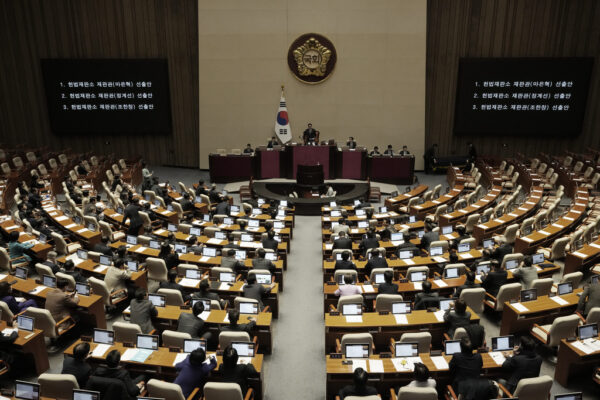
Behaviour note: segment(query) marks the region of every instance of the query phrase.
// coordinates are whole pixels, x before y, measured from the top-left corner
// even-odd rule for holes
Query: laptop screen
[[[446,355],[452,355],[456,353],[460,353],[461,351],[460,344],[460,340],[449,340],[444,342],[444,351]]]
[[[492,248],[494,245],[494,240],[492,239],[485,239],[483,242],[483,247],[486,248]]]
[[[445,311],[449,309],[451,304],[454,302],[454,299],[440,299],[439,304],[439,309]]]
[[[222,282],[234,282],[235,280],[235,274],[230,272],[220,272],[219,276],[219,280]]]
[[[206,352],[207,347],[206,340],[194,339],[184,339],[183,344],[183,352],[186,353],[190,353],[196,349],[199,348],[203,349]]]
[[[157,335],[151,335],[137,334],[136,347],[142,349],[157,350],[159,341]]]
[[[273,224],[273,228],[276,229],[283,229],[285,226],[285,222],[281,221],[274,221]]]
[[[128,270],[132,272],[136,272],[138,269],[138,262],[136,261],[127,261],[127,266]]]
[[[279,205],[279,206],[283,207],[287,207],[288,205],[288,201],[286,200],[280,200]]]
[[[258,309],[258,303],[252,302],[239,302],[239,310],[240,314],[254,314],[254,315],[258,314],[259,310]]]
[[[138,244],[137,243],[138,238],[135,236],[131,235],[127,235],[126,240],[127,244],[134,245]]]
[[[508,260],[507,262],[506,260],[505,266],[507,270],[515,269],[518,265],[519,261],[517,260]]]
[[[153,249],[160,249],[160,245],[158,241],[154,240],[150,240],[149,245],[150,248]]]
[[[400,302],[396,302],[392,303],[392,314],[407,314],[411,313],[411,302],[407,302],[404,301]]]
[[[90,294],[90,285],[83,283],[76,283],[75,288],[76,292],[78,295],[89,296]]]
[[[16,267],[15,270],[15,276],[18,278],[23,279],[27,279],[27,276],[28,272],[26,268],[22,267]]]
[[[39,237],[39,241],[44,244],[45,244],[47,240],[47,236],[43,233],[40,233]]]
[[[330,207],[336,207],[337,205],[338,204],[334,201],[331,201],[329,204]]]
[[[17,321],[18,327],[20,330],[31,331],[29,332],[33,331],[34,327],[34,318],[23,315],[18,315],[17,317]]]
[[[369,344],[345,344],[345,358],[369,358]]]
[[[40,389],[39,384],[21,381],[16,380],[15,383],[15,399],[32,400],[39,400]]]
[[[100,400],[100,392],[77,389],[73,389],[73,395],[72,400]]]
[[[241,237],[241,241],[246,242],[252,242],[253,240],[253,235],[249,234],[242,234]]]
[[[202,275],[202,274],[201,270],[195,269],[186,269],[185,272],[185,277],[189,279],[200,279]]]
[[[443,247],[439,246],[434,246],[436,247],[430,247],[430,256],[441,256],[443,253]]]
[[[537,289],[525,289],[527,290],[522,290],[521,293],[520,298],[521,296],[521,302],[533,301],[537,299]]]
[[[369,222],[367,221],[359,221],[357,224],[358,228],[368,228],[369,226]]]
[[[341,215],[341,211],[337,210],[333,210],[330,212],[330,216],[333,217],[340,217]]]
[[[252,210],[252,214],[256,215],[260,215],[262,214],[262,210],[259,208],[253,208]]]
[[[93,334],[93,343],[107,344],[111,345],[114,344],[114,331],[110,330],[99,329],[95,328]]]
[[[409,223],[415,223],[416,221],[416,217],[415,215],[411,215],[410,217],[409,215]]]
[[[413,252],[409,250],[407,251],[400,251],[399,254],[400,259],[409,259],[413,257]]]
[[[418,355],[418,343],[402,343],[396,342],[394,348],[395,346],[395,357],[413,357]]]
[[[374,280],[375,284],[385,283],[384,274],[382,273],[377,273],[375,274],[374,275]]]
[[[583,400],[583,396],[582,392],[578,392],[574,393],[569,393],[565,394],[555,395],[554,400]]]
[[[419,232],[418,230],[418,237],[421,238],[424,236],[425,232],[424,230],[420,230]]]
[[[249,227],[258,228],[260,226],[260,222],[259,220],[251,219],[249,221],[248,219],[247,226]]]
[[[240,211],[240,206],[238,205],[231,205],[230,208],[230,213],[233,214],[238,214]]]
[[[488,262],[486,263],[481,263],[477,266],[476,271],[477,274],[485,274],[489,273],[490,269],[490,263]]]
[[[148,299],[154,306],[159,307],[164,307],[166,302],[165,297],[164,295],[154,294],[149,294],[148,297]]]
[[[273,252],[267,252],[265,255],[265,259],[272,261],[277,261],[277,254]]]
[[[48,275],[43,275],[42,282],[43,285],[51,288],[55,288],[56,286],[56,278]]]
[[[403,233],[401,232],[394,232],[396,233],[392,233],[390,238],[391,238],[392,241],[402,241],[403,243]]]
[[[254,357],[255,353],[255,347],[254,343],[250,342],[231,342],[231,346],[235,349],[240,357]]]
[[[442,234],[445,235],[449,234],[453,232],[453,227],[451,226],[443,226],[442,229]]]
[[[110,266],[111,264],[111,257],[105,255],[101,255],[99,261],[99,262],[101,265]]]
[[[537,253],[532,255],[532,260],[533,264],[540,264],[544,262],[544,254],[542,253]]]
[[[204,222],[210,222],[211,218],[209,214],[204,214],[202,219],[203,219]]]
[[[362,315],[362,304],[358,303],[355,303],[351,304],[343,304],[342,310],[342,314],[345,315]]]
[[[271,278],[272,278],[270,274],[255,274],[256,279],[257,283],[262,284],[271,284]]]
[[[87,260],[88,256],[87,251],[86,251],[82,249],[78,249],[77,252],[77,258],[81,259],[82,260]]]
[[[217,248],[205,247],[202,249],[202,254],[203,256],[212,257],[216,257],[217,252]]]
[[[168,228],[167,226],[168,231],[173,232],[177,232],[177,226],[174,224],[168,224]]]
[[[180,253],[178,254],[183,254],[187,253],[187,246],[185,245],[179,244],[175,244],[175,252]]]
[[[459,275],[459,268],[450,267],[452,268],[447,268],[444,270],[445,276],[445,278],[449,279],[453,278],[457,278]]]
[[[233,225],[235,222],[233,218],[227,217],[223,219],[223,223],[227,225]]]
[[[595,324],[590,324],[578,326],[578,337],[582,340],[589,338],[594,338],[598,336],[598,325],[597,323]]]
[[[364,216],[365,214],[365,210],[361,209],[357,209],[355,212],[356,216]]]
[[[458,245],[458,253],[461,253],[470,251],[470,243],[462,243]]]
[[[426,280],[427,278],[427,274],[426,272],[422,272],[418,271],[420,272],[411,272],[409,280],[412,282],[422,282]]]
[[[245,250],[236,250],[235,255],[236,260],[245,260],[247,256]]]
[[[568,294],[573,292],[572,282],[566,282],[564,283],[562,283],[558,284],[558,295],[563,295]]]
[[[354,200],[354,206],[360,205],[361,203],[361,201],[357,199],[358,200]]]
[[[381,207],[379,207],[379,212],[382,213],[386,213],[388,211],[387,208],[388,207],[383,206]]]
[[[506,336],[492,337],[492,351],[508,351],[513,350],[514,346],[514,337],[513,335],[510,335]]]
[[[195,236],[200,236],[201,234],[201,228],[196,227],[192,227],[191,229],[190,227],[190,235]]]

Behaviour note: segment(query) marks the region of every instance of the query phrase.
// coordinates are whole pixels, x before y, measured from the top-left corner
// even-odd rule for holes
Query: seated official
[[[129,399],[134,400],[146,386],[144,382],[146,378],[144,375],[140,375],[133,379],[132,379],[128,370],[119,366],[121,356],[118,350],[115,349],[110,351],[107,355],[105,365],[100,365],[91,375],[106,378],[117,379],[123,382]]]
[[[242,364],[238,364],[239,357],[236,349],[229,345],[224,350],[222,358],[222,363],[219,369],[219,372],[221,376],[220,381],[238,384],[243,394],[247,392],[249,384],[249,378],[256,377],[259,375],[252,363]]]
[[[492,260],[491,265],[492,270],[488,274],[484,274],[482,278],[482,287],[492,296],[496,297],[499,291],[501,286],[507,282],[507,271],[503,270],[500,263],[496,260]]]
[[[176,282],[177,277],[177,273],[176,269],[168,270],[168,276],[167,274],[168,280],[166,281],[161,281],[158,288],[167,289],[171,289],[176,290],[180,292],[185,303],[190,299],[190,295],[186,292],[184,287]]]
[[[502,352],[506,358],[502,366],[503,369],[511,372],[510,378],[506,381],[501,379],[499,382],[504,386],[512,393],[516,388],[520,380],[526,378],[539,377],[542,363],[542,357],[537,354],[535,350],[536,345],[533,339],[527,336],[522,336],[520,346],[514,351],[514,355],[512,355],[508,352]]]
[[[424,234],[422,238],[421,237],[420,248],[423,250],[429,251],[429,248],[432,242],[440,240],[439,232],[433,231],[434,227],[432,223],[428,221],[424,222]]]
[[[193,338],[201,338],[209,341],[212,337],[212,335],[205,326],[205,322],[200,317],[205,310],[204,305],[202,301],[197,301],[192,307],[192,313],[186,313],[182,312],[178,318],[177,331],[187,333]]]
[[[452,358],[449,363],[449,369],[453,375],[452,386],[455,391],[460,391],[460,385],[461,383],[470,379],[477,379],[480,377],[483,365],[483,362],[481,354],[473,352],[473,347],[469,338],[463,337],[460,343],[461,352],[453,354]]]
[[[483,347],[485,343],[485,330],[483,325],[470,323],[464,327],[474,349],[478,349]]]
[[[194,209],[194,205],[190,199],[190,197],[189,193],[185,192],[184,194],[183,192],[183,199],[180,200],[180,204],[183,212],[193,211]]]
[[[582,312],[584,316],[587,316],[590,310],[595,307],[600,307],[600,283],[594,283],[596,284],[591,284],[585,288],[580,297],[577,308],[577,311]]]
[[[63,362],[61,374],[72,374],[76,379],[80,388],[84,388],[92,372],[92,368],[88,362],[86,361],[90,352],[90,344],[87,342],[81,342],[74,347],[72,356],[65,356]]]
[[[325,193],[320,196],[324,198],[329,197],[334,197],[335,193],[335,191],[331,185],[328,185]]]
[[[112,265],[108,267],[104,280],[108,290],[111,293],[118,290],[124,289],[128,289],[128,283],[131,278],[131,271],[124,268],[125,263],[122,258],[117,258]]]
[[[386,150],[384,151],[384,155],[386,155],[393,156],[394,154],[393,148],[391,144],[389,145],[388,145]]]
[[[45,307],[51,314],[56,323],[67,317],[72,317],[76,322],[79,318],[74,313],[74,312],[78,305],[80,299],[76,294],[76,292],[67,293],[69,282],[64,279],[58,279],[56,288],[49,289],[46,293],[46,298]]]
[[[229,215],[231,211],[231,204],[230,206],[228,199],[224,196],[219,194],[218,203],[215,208],[215,214],[225,215]]]
[[[424,281],[422,284],[422,291],[416,294],[414,303],[415,305],[415,310],[424,310],[428,308],[434,306],[436,301],[439,302],[439,293],[431,291],[432,285],[430,281]]]
[[[219,302],[222,308],[224,307],[226,302],[220,298],[217,294],[210,291],[210,283],[208,279],[202,279],[199,285],[199,291],[192,294],[192,299],[203,299],[214,300]]]
[[[229,268],[236,272],[240,270],[245,268],[244,264],[235,258],[236,250],[231,248],[226,251],[225,255],[222,255],[221,260],[221,267],[225,268]]]
[[[42,263],[44,265],[50,267],[54,275],[58,272],[60,272],[60,268],[56,260],[58,254],[54,251],[50,251],[47,256],[47,260]]]
[[[187,249],[189,253],[193,253],[195,255],[201,255],[204,247],[204,245],[200,243],[201,244],[198,243],[197,238],[195,235],[191,235],[187,241]]]
[[[251,154],[255,151],[252,148],[250,143],[248,143],[246,147],[243,151],[244,154]]]
[[[458,236],[455,240],[454,238],[454,243],[457,245],[463,240],[471,238],[471,235],[470,235],[466,233],[466,229],[464,225],[457,225],[455,229],[458,235]]]
[[[349,260],[351,255],[350,251],[344,251],[341,256],[342,260],[336,260],[334,268],[335,270],[344,269],[352,269],[356,270],[356,266],[353,262]]]
[[[532,255],[525,255],[519,267],[512,271],[514,278],[519,279],[519,281],[522,285],[523,289],[530,289],[532,284],[534,280],[538,278],[537,269],[533,266]]]
[[[229,325],[221,325],[219,328],[221,332],[226,331],[242,331],[246,332],[250,334],[256,326],[256,321],[252,317],[248,317],[250,322],[246,324],[240,324],[238,323],[240,315],[239,311],[236,309],[230,309],[228,312],[228,317],[230,322]]]
[[[219,203],[221,199],[222,195],[221,194],[217,189],[217,185],[214,183],[212,183],[211,186],[210,190],[208,194],[209,198],[211,203]]]
[[[177,267],[180,263],[178,254],[171,245],[167,242],[162,242],[160,250],[158,257],[164,260],[167,269],[169,270]]]
[[[246,283],[243,288],[243,297],[254,299],[258,301],[260,310],[262,310],[264,307],[262,299],[268,295],[275,286],[275,283],[272,283],[266,287],[256,282],[256,275],[248,275]]]
[[[396,255],[400,258],[400,252],[403,251],[412,251],[414,257],[420,254],[420,251],[418,247],[410,241],[411,237],[409,233],[404,233],[403,235],[403,239],[404,243],[400,244],[397,251]]]
[[[111,240],[107,237],[102,237],[100,241],[96,244],[95,245],[94,244],[93,251],[111,257],[113,257],[113,251],[111,247],[109,245]]]
[[[34,299],[30,299],[19,302],[17,301],[12,292],[12,288],[7,281],[2,281],[0,284],[0,300],[6,303],[11,312],[15,315],[25,310],[29,307],[37,307],[37,303]]]
[[[406,386],[411,387],[427,387],[436,388],[436,381],[430,377],[430,372],[426,365],[420,362],[414,364],[413,376],[413,380]]]
[[[365,256],[368,249],[375,248],[379,247],[379,242],[373,229],[369,229],[366,234],[366,238],[362,239],[359,245],[359,249],[362,253],[364,257]]]
[[[275,146],[279,145],[279,143],[276,137],[277,136],[272,136],[270,140],[267,145],[267,148],[273,148]]]
[[[196,196],[204,195],[208,195],[209,192],[205,186],[205,184],[204,180],[199,180],[197,185],[195,193],[196,193]]]
[[[384,272],[384,282],[379,284],[378,289],[378,293],[381,294],[398,294],[398,285],[394,283],[393,282],[393,272],[388,270]]]
[[[349,396],[366,396],[377,395],[377,391],[375,387],[369,386],[367,385],[368,381],[368,374],[363,368],[359,367],[354,370],[353,377],[353,385],[348,385],[344,387],[340,390],[339,395],[340,399],[342,400]]]
[[[368,154],[372,157],[373,156],[378,156],[382,154],[379,151],[379,150],[378,146],[374,146],[373,150]]]
[[[271,275],[275,275],[276,267],[272,261],[265,258],[266,252],[263,247],[256,250],[256,258],[252,259],[252,265],[253,269],[265,269],[270,271]]]
[[[339,222],[337,225],[332,227],[331,230],[332,234],[336,235],[343,231],[347,234],[349,233],[349,226],[347,225],[347,221],[343,218],[342,218],[337,222]]]
[[[332,248],[332,250],[341,249],[345,249],[352,250],[352,243],[353,243],[351,239],[347,237],[347,235],[345,231],[340,231],[338,235],[338,238],[334,240]]]
[[[482,286],[481,285],[475,282],[476,278],[476,274],[472,271],[467,269],[465,282],[464,284],[457,287],[455,292],[454,297],[459,298],[463,290],[466,289],[480,288]]]
[[[358,286],[353,283],[353,278],[351,274],[347,274],[343,276],[344,281],[344,285],[340,285],[334,293],[338,297],[351,295],[362,294],[361,290]]]
[[[135,298],[130,303],[130,322],[139,325],[143,334],[148,334],[154,329],[152,321],[152,318],[157,316],[158,312],[155,306],[148,300],[146,290],[141,288],[138,288],[135,293]]]
[[[197,348],[190,353],[184,360],[175,365],[175,368],[178,372],[174,382],[180,386],[185,399],[193,392],[196,387],[200,388],[200,393],[203,393],[203,388],[210,373],[217,365],[217,361],[215,356],[211,355],[209,359],[209,363],[205,363],[206,356],[205,351],[201,348]]]
[[[456,329],[460,327],[464,327],[470,324],[471,313],[467,310],[467,306],[466,302],[462,299],[458,299],[447,309],[444,315],[444,321],[448,323],[448,335],[452,338]]]
[[[459,395],[461,399],[468,400],[493,399],[497,398],[498,394],[498,388],[492,380],[485,378],[479,378],[475,379],[469,379],[461,383],[458,392],[455,394]]]
[[[33,259],[25,252],[35,245],[32,243],[20,243],[18,240],[20,235],[18,231],[13,231],[9,233],[9,240],[8,249],[10,260],[18,258],[23,257],[30,263]]]
[[[509,244],[505,242],[504,238],[500,237],[496,237],[494,241],[498,242],[499,246],[495,248],[492,252],[492,258],[498,260],[501,264],[505,255],[513,253],[513,247]]]
[[[370,251],[371,256],[366,265],[364,271],[365,275],[370,277],[371,273],[374,268],[388,268],[388,264],[386,258],[381,255],[379,250],[376,248]]]
[[[270,249],[274,251],[277,251],[278,246],[279,242],[278,241],[274,239],[275,235],[275,231],[271,230],[270,229],[267,233],[267,237],[262,239],[261,241],[262,247],[266,249]]]
[[[353,137],[351,136],[350,136],[347,141],[346,146],[351,149],[356,149],[357,145],[357,144]]]
[[[76,283],[85,283],[87,282],[87,278],[81,274],[78,270],[75,269],[75,265],[73,261],[71,260],[67,260],[63,265],[63,269],[61,272],[67,275],[68,275],[72,276]]]
[[[399,153],[399,155],[403,156],[407,156],[411,154],[408,150],[408,147],[405,145],[403,145],[402,149]]]
[[[472,271],[476,271],[478,266],[482,265],[487,264],[493,259],[492,254],[492,250],[488,248],[486,248],[481,251],[482,255],[482,257],[471,265],[470,268]]]
[[[313,128],[311,123],[308,123],[307,129],[304,130],[303,135],[303,140],[305,144],[307,144],[314,145],[317,139],[317,131]]]

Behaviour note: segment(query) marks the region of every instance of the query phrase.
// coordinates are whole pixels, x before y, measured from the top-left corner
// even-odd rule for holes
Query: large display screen
[[[558,135],[573,136],[581,133],[586,106],[591,73],[593,65],[593,58],[460,58],[454,129],[455,134],[471,134]]]
[[[171,117],[167,59],[43,59],[41,63],[47,99],[48,110],[52,131],[58,134],[162,134],[171,132]]]

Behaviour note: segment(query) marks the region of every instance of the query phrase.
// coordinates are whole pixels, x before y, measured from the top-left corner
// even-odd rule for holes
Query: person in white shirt
[[[353,276],[347,273],[344,277],[344,285],[339,286],[339,287],[335,292],[335,296],[345,296],[358,294],[362,294],[361,289],[357,285],[353,284]]]
[[[430,377],[430,372],[426,365],[422,363],[415,363],[414,366],[413,377],[414,379],[406,386],[411,387],[427,387],[436,388],[436,381]]]

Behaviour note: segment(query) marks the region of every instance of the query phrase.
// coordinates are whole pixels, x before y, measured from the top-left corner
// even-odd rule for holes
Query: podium
[[[334,178],[334,166],[331,165],[334,159],[333,151],[337,148],[335,146],[323,145],[312,146],[296,145],[288,145],[287,148],[291,155],[291,176],[294,180],[298,169],[298,165],[315,165],[320,164],[323,169],[324,179],[330,179]]]
[[[297,184],[305,186],[321,186],[324,182],[324,178],[323,165],[298,165],[296,175]]]

